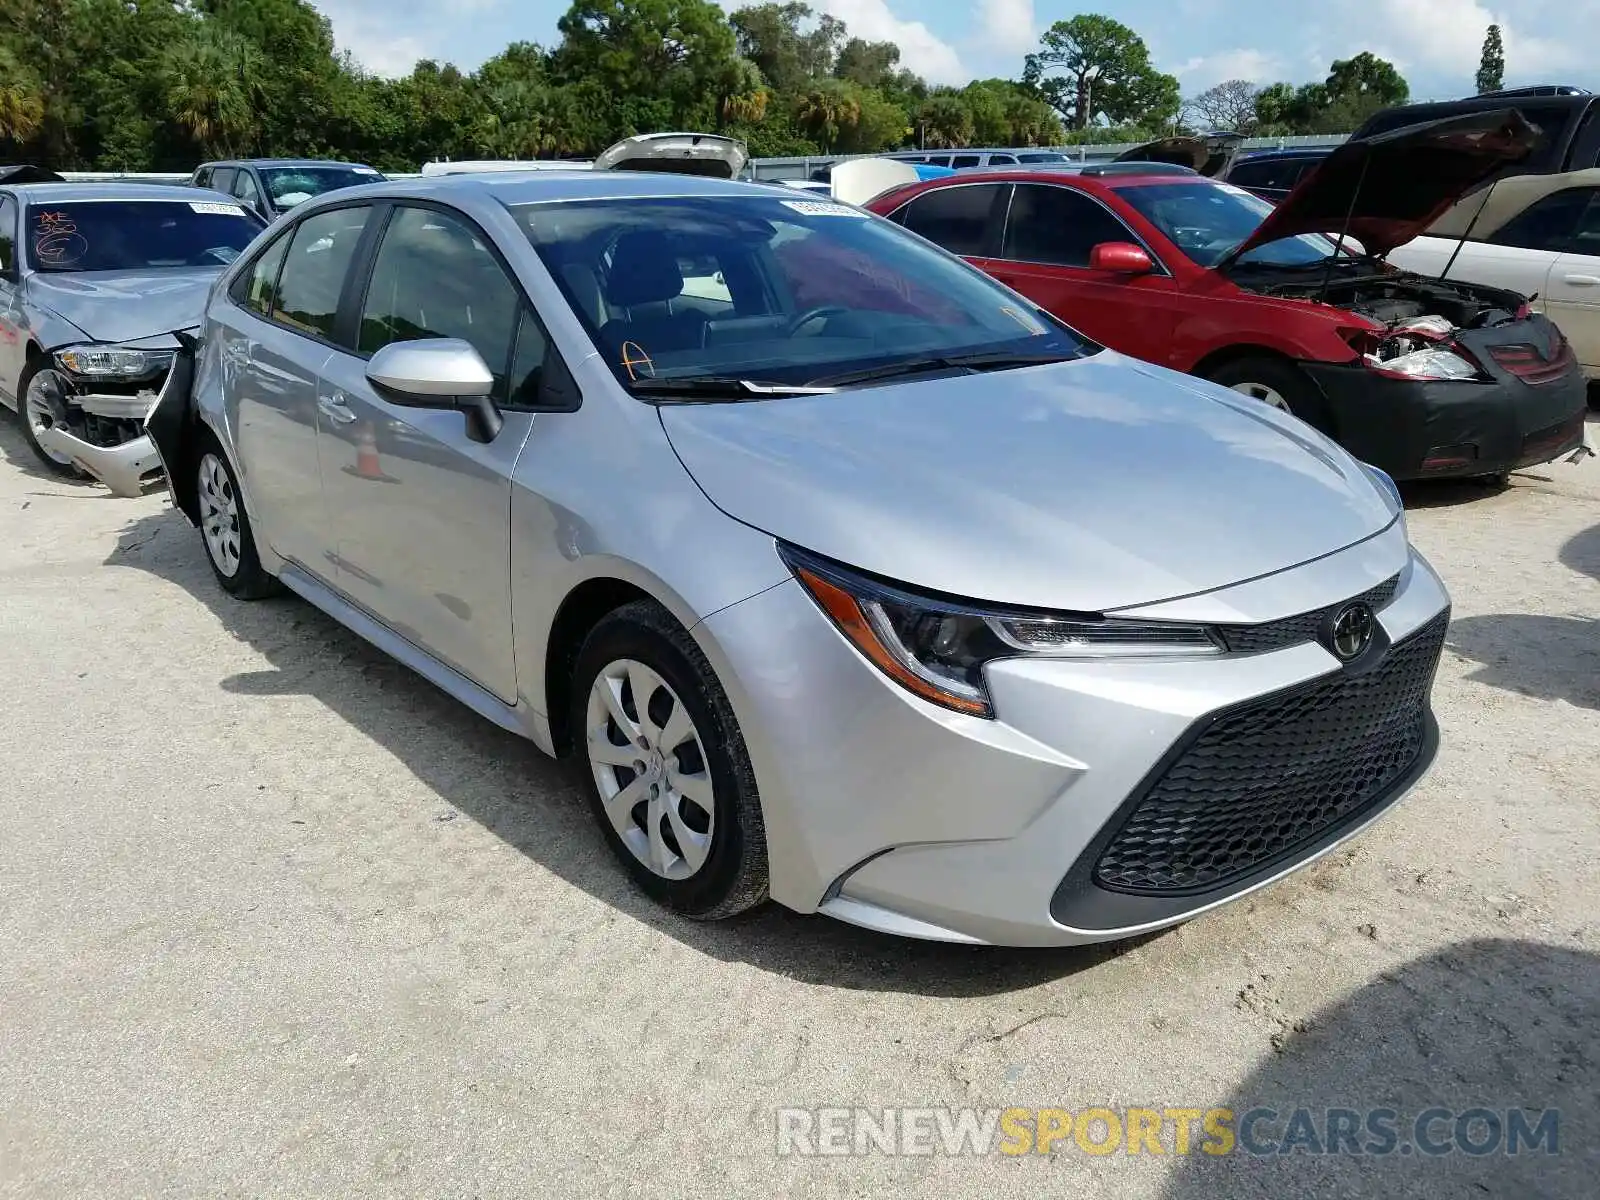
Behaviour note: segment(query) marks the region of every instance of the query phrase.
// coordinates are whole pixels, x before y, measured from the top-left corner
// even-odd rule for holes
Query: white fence
[[[829,167],[850,157],[870,157],[874,156],[816,155],[799,157],[752,159],[751,168],[754,178],[765,180],[806,179],[814,171]],[[71,181],[94,182],[124,181],[163,184],[183,184],[188,182],[190,173],[83,172],[64,172],[64,177]],[[1348,134],[1247,139],[1242,146],[1246,150],[1297,148],[1332,148],[1347,140]],[[1047,147],[1068,156],[1074,162],[1104,162],[1134,148],[1137,143]],[[418,173],[398,173],[387,176],[392,179],[415,178]],[[918,152],[944,153],[943,149]]]

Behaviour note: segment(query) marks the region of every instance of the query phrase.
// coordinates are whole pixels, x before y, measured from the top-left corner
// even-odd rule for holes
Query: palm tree
[[[209,157],[229,156],[248,145],[255,126],[255,114],[260,97],[262,57],[254,43],[209,21],[198,24],[190,36],[167,50],[162,67],[164,90],[173,118]]]
[[[861,111],[859,100],[845,89],[823,83],[812,87],[799,99],[795,112],[797,124],[827,152],[836,145],[845,129],[855,126],[860,121]]]
[[[36,76],[24,68],[8,50],[0,46],[0,141],[23,142],[32,137],[44,123],[44,107],[42,89]]]
[[[748,59],[736,58],[722,83],[718,114],[722,122],[759,123],[764,119],[771,94],[767,89],[759,68]]]

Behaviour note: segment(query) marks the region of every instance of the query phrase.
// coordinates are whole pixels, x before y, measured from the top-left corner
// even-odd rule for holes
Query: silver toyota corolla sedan
[[[288,587],[496,723],[581,762],[600,829],[644,891],[691,917],[726,917],[767,899],[893,933],[964,942],[1049,946],[1117,938],[1176,923],[1273,882],[1360,831],[1418,781],[1437,751],[1429,695],[1449,616],[1446,589],[1412,548],[1394,485],[1297,420],[1238,394],[1106,351],[931,244],[859,209],[760,185],[675,175],[550,173],[381,184],[310,201],[259,238],[212,290],[190,387],[176,376],[148,420],[180,506],[197,525],[220,586],[244,598]]]
[[[132,183],[75,184],[46,182],[0,187],[0,402],[17,410],[25,438],[46,467],[62,475],[91,474],[120,494],[138,495],[142,480],[160,467],[141,425],[168,372],[179,344],[176,334],[198,328],[208,288],[265,224],[236,203],[203,190]]]

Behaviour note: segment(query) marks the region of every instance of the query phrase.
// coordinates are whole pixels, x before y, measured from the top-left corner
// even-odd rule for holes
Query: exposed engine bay
[[[1384,327],[1383,331],[1359,337],[1352,343],[1367,364],[1390,373],[1431,378],[1471,379],[1481,374],[1472,355],[1462,353],[1455,342],[1460,331],[1496,328],[1527,318],[1526,298],[1517,293],[1491,287],[1389,270],[1378,273],[1336,276],[1325,281],[1320,273],[1297,272],[1289,279],[1281,272],[1234,275],[1234,283],[1258,294],[1320,302],[1363,316]]]

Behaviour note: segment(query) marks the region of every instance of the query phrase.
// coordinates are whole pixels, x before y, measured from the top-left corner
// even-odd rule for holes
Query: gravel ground
[[[655,911],[623,882],[567,775],[297,601],[231,602],[210,580],[199,539],[158,495],[131,502],[42,476],[8,422],[0,432],[0,780],[0,1195],[833,1196],[1592,1196],[1600,1155],[1600,827],[1600,463],[1519,475],[1507,491],[1437,486],[1411,494],[1413,536],[1453,587],[1456,617],[1436,693],[1445,749],[1426,784],[1351,849],[1251,901],[1137,945],[1095,951],[1013,952],[905,943],[772,908],[732,924],[703,927]],[[1427,1107],[1560,1109],[1559,1153],[1376,1157],[1086,1153],[1069,1136],[1046,1155],[809,1157],[776,1153],[776,1109],[827,1105],[1003,1108],[1398,1109],[1402,1122]]]

